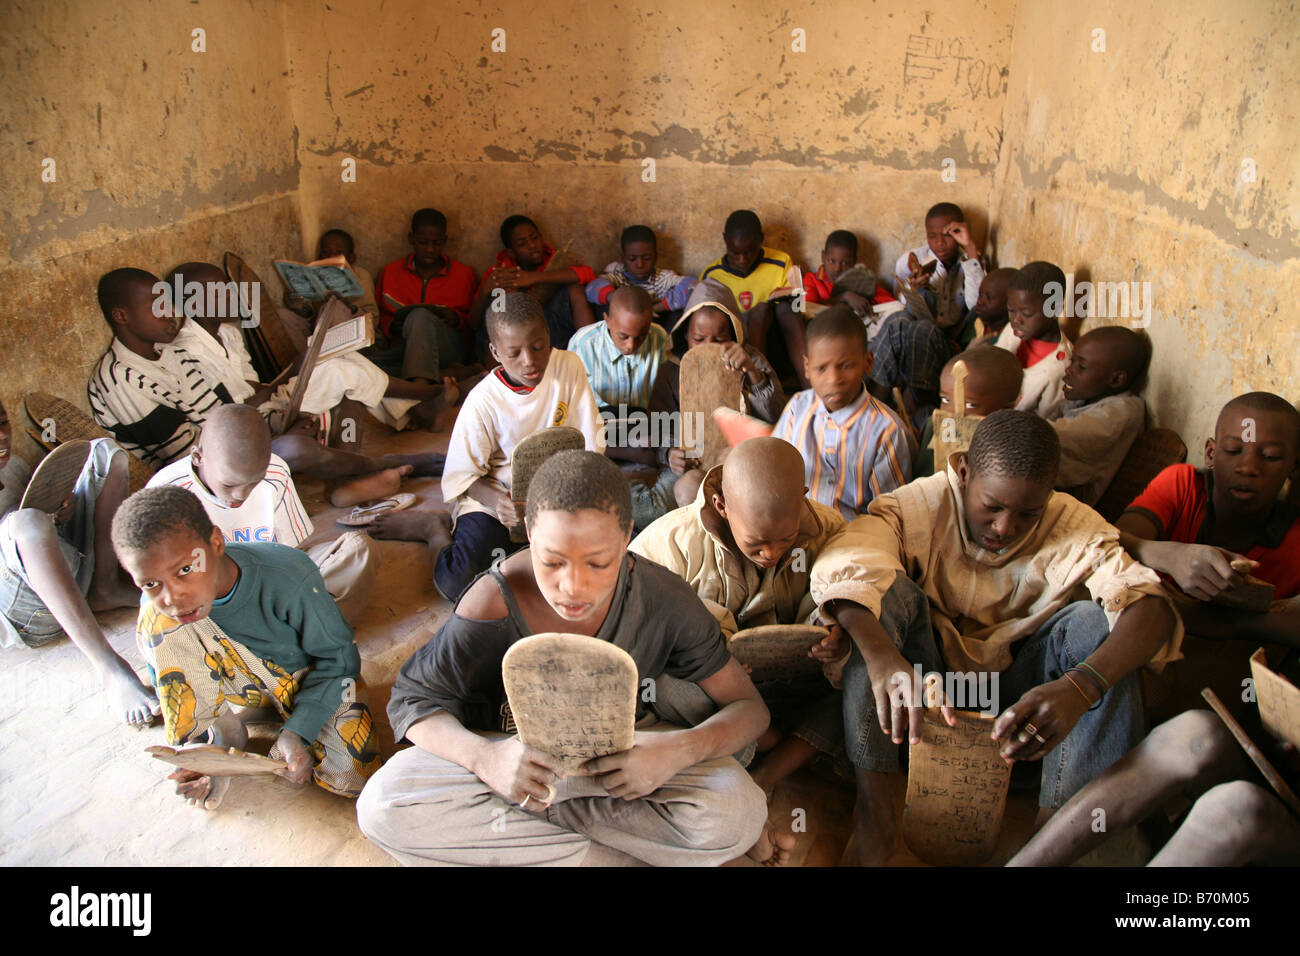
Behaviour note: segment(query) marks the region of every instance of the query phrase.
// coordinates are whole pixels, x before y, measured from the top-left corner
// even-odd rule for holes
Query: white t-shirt
[[[190,490],[199,498],[212,521],[221,530],[226,542],[272,542],[294,547],[313,533],[314,527],[297,494],[288,466],[280,457],[272,454],[266,475],[242,505],[236,509],[226,507],[213,496],[194,473],[190,457],[186,456],[158,471],[148,482],[148,487],[172,484]]]
[[[187,319],[172,342],[162,348],[181,348],[199,360],[209,378],[224,383],[234,402],[241,403],[254,394],[255,389],[248,383],[258,381],[258,377],[251,364],[238,323],[226,322],[218,326],[219,338],[215,338],[193,320]]]
[[[453,516],[475,512],[493,514],[491,510],[465,494],[480,477],[489,476],[503,490],[510,489],[511,455],[519,440],[546,427],[563,424],[578,429],[586,438],[586,450],[604,453],[603,428],[584,365],[574,353],[553,348],[543,379],[528,393],[508,385],[494,369],[468,393],[457,416],[449,442],[441,484],[444,501],[453,503]]]

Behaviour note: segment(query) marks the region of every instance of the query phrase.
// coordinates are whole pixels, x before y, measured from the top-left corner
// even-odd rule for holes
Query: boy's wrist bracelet
[[[1092,701],[1086,692],[1077,680],[1071,676],[1070,670],[1067,670],[1062,676],[1070,682],[1085,700],[1091,710],[1100,705],[1102,698],[1100,695],[1096,702]]]
[[[1102,695],[1110,690],[1110,682],[1094,667],[1085,661],[1071,669],[1083,669],[1096,678],[1101,688]]]

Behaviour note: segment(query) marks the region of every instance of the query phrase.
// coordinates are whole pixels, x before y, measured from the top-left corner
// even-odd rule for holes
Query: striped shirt
[[[297,493],[288,465],[279,456],[272,454],[265,476],[239,508],[228,508],[212,494],[193,470],[191,458],[187,456],[160,470],[148,481],[148,487],[171,484],[190,490],[199,498],[212,521],[221,531],[226,541],[243,543],[274,542],[294,548],[314,532],[314,528]]]
[[[910,480],[912,464],[903,428],[891,410],[871,396],[864,387],[857,401],[833,413],[828,411],[812,389],[801,391],[792,398],[775,426],[774,437],[783,438],[798,448],[805,461],[805,477],[809,497],[823,504],[837,509],[849,520],[864,512],[874,497],[893,491]]]
[[[598,405],[616,410],[622,405],[643,411],[649,407],[650,395],[661,364],[665,361],[670,344],[668,333],[657,323],[651,323],[647,337],[632,355],[626,356],[619,351],[607,331],[607,323],[603,320],[578,330],[569,342],[568,350],[578,356],[586,370],[590,384]]]
[[[207,377],[201,362],[183,349],[170,348],[163,351],[156,361],[134,354],[116,338],[91,375],[87,389],[91,413],[100,426],[107,430],[122,448],[151,464],[167,464],[181,456],[197,437],[203,423],[214,408],[233,401],[226,386]]]
[[[724,284],[733,292],[741,309],[747,311],[756,305],[767,301],[775,290],[785,286],[792,263],[790,256],[782,251],[764,248],[758,262],[748,273],[743,275],[733,270],[726,264],[725,257],[721,257],[708,266],[701,274],[701,280],[711,278]]]

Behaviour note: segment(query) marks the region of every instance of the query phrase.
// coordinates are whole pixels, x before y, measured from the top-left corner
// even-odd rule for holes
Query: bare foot
[[[102,679],[105,690],[109,694],[114,712],[126,723],[138,729],[148,725],[152,719],[161,713],[161,708],[153,688],[143,683],[125,662],[119,658],[119,665],[104,673]]]
[[[746,854],[750,859],[767,866],[781,866],[788,863],[793,849],[798,839],[792,834],[777,834],[771,824],[767,822],[757,842]]]
[[[449,541],[451,528],[447,516],[440,512],[428,510],[414,510],[402,512],[388,512],[380,515],[363,528],[370,536],[377,539],[419,541],[434,545],[440,539]]]
[[[445,455],[435,452],[429,452],[422,454],[393,454],[381,456],[377,460],[381,467],[388,468],[408,465],[412,468],[411,475],[415,477],[441,477],[445,461]]]
[[[339,482],[331,493],[329,502],[336,507],[350,507],[362,502],[386,498],[394,494],[400,489],[403,478],[415,471],[412,465],[407,464],[397,467],[386,468],[380,471]]]
[[[408,414],[415,427],[428,431],[437,432],[437,416],[446,410],[447,406],[443,404],[441,396],[420,402],[409,410]]]
[[[231,777],[209,776],[203,775],[195,771],[179,769],[168,775],[168,779],[177,781],[176,793],[186,799],[190,806],[207,810],[214,810],[219,807],[230,784]]]

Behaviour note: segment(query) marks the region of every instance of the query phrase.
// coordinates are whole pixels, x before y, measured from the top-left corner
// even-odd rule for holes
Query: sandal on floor
[[[368,506],[355,506],[347,516],[338,518],[336,523],[346,527],[363,527],[369,524],[379,515],[393,511],[402,511],[412,506],[417,500],[415,494],[401,493],[387,498]]]

